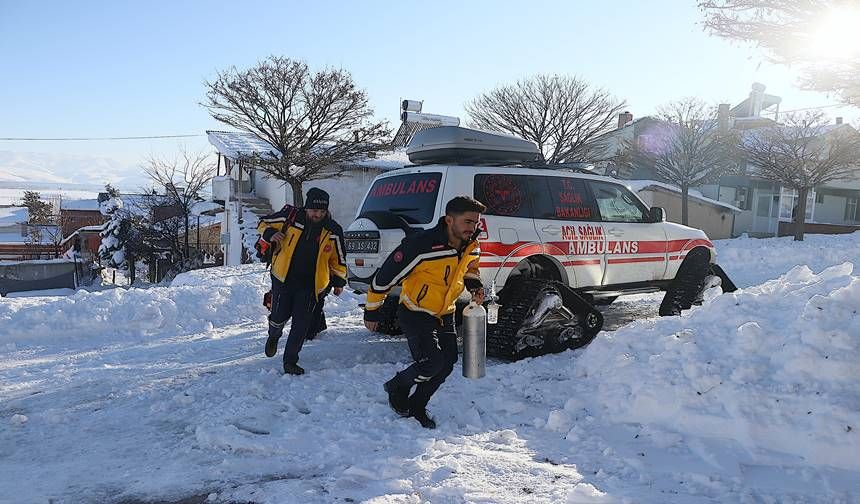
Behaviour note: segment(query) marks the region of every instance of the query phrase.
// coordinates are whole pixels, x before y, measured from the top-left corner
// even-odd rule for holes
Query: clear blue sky
[[[367,90],[377,115],[397,125],[399,98],[424,99],[426,112],[463,116],[463,103],[484,90],[539,72],[577,74],[626,100],[634,116],[650,115],[659,104],[685,96],[698,96],[709,102],[738,102],[746,97],[754,80],[768,85],[767,92],[783,96],[783,110],[836,103],[822,94],[798,91],[792,70],[768,64],[758,50],[711,37],[702,32],[695,0],[541,1],[324,2],[60,1],[0,0],[0,137],[126,136],[201,133],[206,129],[221,128],[198,103],[204,99],[203,82],[228,66],[246,67],[273,53],[307,60],[312,67],[337,66],[350,70],[358,84]],[[151,141],[41,142],[0,142],[0,150],[87,154],[135,164],[148,154],[174,153],[179,140]],[[830,108],[825,111],[854,120],[858,109]],[[191,148],[207,148],[205,137],[184,141]]]

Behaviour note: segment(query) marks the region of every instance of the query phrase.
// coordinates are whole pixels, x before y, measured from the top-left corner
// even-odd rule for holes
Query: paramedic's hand
[[[483,288],[479,288],[474,291],[472,291],[472,301],[479,305],[483,304],[485,297],[485,293]]]
[[[340,296],[343,291],[343,287],[335,287],[333,288],[333,292],[336,296]]]
[[[280,242],[286,236],[281,232],[277,232],[271,237],[271,241],[274,242]]]
[[[365,320],[364,323],[367,329],[373,332],[376,332],[378,328],[379,324],[378,322],[373,322]]]

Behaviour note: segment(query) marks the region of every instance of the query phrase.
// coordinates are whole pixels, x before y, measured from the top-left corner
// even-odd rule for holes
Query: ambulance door
[[[662,223],[650,223],[645,205],[627,188],[619,184],[592,180],[587,181],[595,198],[603,228],[606,235],[606,266],[602,285],[613,285],[658,280],[663,279],[667,265],[667,239]]]
[[[533,175],[529,177],[535,220],[535,227],[544,246],[544,253],[557,259],[565,267],[570,285],[577,288],[601,285],[605,266],[605,236],[595,204],[583,179],[569,177]]]

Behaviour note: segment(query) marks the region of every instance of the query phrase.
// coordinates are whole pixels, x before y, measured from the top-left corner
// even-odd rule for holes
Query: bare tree
[[[753,43],[765,50],[770,60],[782,64],[790,65],[801,64],[804,71],[802,83],[806,88],[820,91],[837,93],[845,103],[860,104],[860,48],[850,46],[856,38],[856,33],[849,20],[851,11],[855,19],[860,16],[856,0],[700,0],[699,7],[704,13],[704,26],[711,33],[724,38]],[[834,23],[838,24],[840,19],[850,26],[826,26]],[[822,38],[831,40],[823,45]]]
[[[688,225],[688,197],[690,188],[714,182],[737,167],[737,161],[733,148],[736,142],[733,133],[721,130],[716,111],[707,107],[700,99],[686,98],[663,105],[658,111],[659,122],[639,138],[633,156],[637,163],[652,168],[659,180],[678,186],[682,194],[682,209],[681,224]]]
[[[803,241],[807,198],[810,190],[817,186],[836,180],[857,178],[857,172],[860,168],[860,134],[848,125],[828,125],[825,115],[820,112],[809,112],[801,114],[787,114],[782,125],[750,131],[744,135],[739,145],[740,150],[754,170],[764,177],[778,182],[797,191],[798,202],[794,214],[794,240]]]
[[[44,237],[53,244],[55,258],[59,257],[60,251],[60,244],[64,238],[64,228],[68,225],[70,221],[66,215],[58,208],[51,218],[49,225],[44,226]]]
[[[511,85],[501,86],[477,97],[465,104],[470,126],[480,129],[505,132],[535,142],[543,154],[544,160],[550,164],[583,161],[602,161],[598,158],[604,150],[597,138],[615,127],[618,113],[625,107],[625,102],[617,100],[606,91],[592,86],[581,78],[556,75],[536,75]]]
[[[187,258],[189,248],[189,232],[192,207],[202,199],[201,195],[214,175],[215,168],[207,154],[190,153],[183,148],[179,155],[172,160],[159,158],[152,156],[146,162],[144,170],[163,194],[155,194],[145,199],[153,224],[159,224],[165,232],[165,237],[181,250],[180,257]],[[184,247],[180,247],[180,236],[184,236]]]
[[[248,70],[239,70],[234,67],[219,73],[214,82],[206,82],[208,100],[203,104],[217,121],[253,134],[272,145],[276,151],[249,160],[267,175],[291,186],[294,204],[301,206],[303,201],[302,182],[339,176],[343,173],[345,164],[359,160],[379,149],[390,135],[387,122],[374,122],[366,91],[357,88],[350,73],[341,69],[326,69],[312,73],[305,62],[277,56],[271,56]]]

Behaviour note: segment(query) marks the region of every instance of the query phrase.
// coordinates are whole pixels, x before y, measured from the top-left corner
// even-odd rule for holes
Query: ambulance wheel
[[[589,342],[602,326],[602,315],[574,292],[562,284],[541,279],[518,278],[510,280],[499,297],[501,305],[497,324],[488,324],[487,339],[487,352],[489,356],[512,361],[577,348]]]
[[[682,311],[688,309],[699,299],[704,288],[710,269],[710,253],[706,248],[698,247],[688,253],[666,292],[658,312],[662,316],[673,316],[680,315]]]

